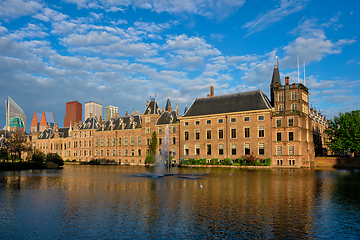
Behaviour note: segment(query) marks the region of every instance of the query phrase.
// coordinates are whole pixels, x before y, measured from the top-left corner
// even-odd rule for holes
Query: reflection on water
[[[131,238],[240,238],[259,238],[356,237],[360,237],[360,171],[321,170],[300,169],[292,170],[288,169],[253,171],[217,168],[200,169],[196,168],[178,168],[177,175],[158,178],[138,177],[153,172],[152,168],[123,166],[91,166],[65,165],[64,170],[43,170],[0,173],[0,233],[7,239],[93,238],[102,239]]]

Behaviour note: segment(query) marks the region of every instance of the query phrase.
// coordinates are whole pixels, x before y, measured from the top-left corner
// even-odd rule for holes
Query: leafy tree
[[[156,163],[156,160],[154,156],[149,154],[146,156],[145,163],[147,164],[151,164]]]
[[[46,158],[46,162],[52,162],[58,164],[58,166],[63,166],[64,164],[64,162],[60,156],[56,153],[51,153],[47,154]]]
[[[14,161],[14,159],[18,158],[21,163],[22,157],[22,152],[26,150],[27,149],[26,142],[26,137],[19,132],[14,132],[12,136],[11,137],[7,139],[8,150],[12,158],[12,161]]]
[[[153,156],[157,155],[156,154],[157,142],[157,135],[155,131],[152,134],[152,138],[150,143],[149,146],[149,154]]]
[[[45,161],[45,154],[40,151],[41,150],[35,149],[35,151],[32,156],[32,160],[33,162],[42,163]]]
[[[0,160],[6,161],[8,158],[8,152],[6,148],[0,148]]]
[[[352,154],[356,151],[360,151],[360,110],[357,110],[343,113],[339,113],[339,116],[335,116],[334,119],[329,121],[327,129],[323,132],[328,136],[328,140],[327,145],[333,152],[338,153],[349,150]]]

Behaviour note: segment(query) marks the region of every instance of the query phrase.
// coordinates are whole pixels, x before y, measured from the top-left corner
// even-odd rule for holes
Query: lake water
[[[177,168],[178,175],[156,178],[143,177],[138,175],[154,172],[153,168],[129,166],[99,166],[65,165],[63,170],[37,170],[14,172],[0,172],[0,239],[106,239],[141,238],[158,239],[162,238],[211,239],[236,238],[360,238],[360,171],[299,169],[247,170],[224,168]]]

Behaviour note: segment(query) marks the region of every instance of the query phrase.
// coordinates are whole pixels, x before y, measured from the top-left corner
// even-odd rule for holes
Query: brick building
[[[144,165],[152,133],[156,131],[158,139],[157,153],[164,151],[164,141],[168,141],[169,153],[175,162],[183,158],[193,158],[210,160],[215,158],[221,161],[226,158],[233,160],[240,158],[248,154],[252,154],[260,159],[271,158],[271,165],[288,166],[303,166],[309,164],[309,160],[313,160],[316,152],[323,153],[323,145],[324,141],[323,130],[326,126],[325,117],[309,109],[309,91],[302,83],[290,84],[288,76],[282,86],[278,67],[276,65],[270,85],[271,101],[261,90],[217,96],[216,97],[212,86],[207,97],[197,98],[181,117],[178,108],[172,109],[169,97],[165,107],[161,109],[155,99],[146,103],[145,112],[127,113],[121,117],[117,115],[100,125],[97,117],[90,116],[83,122],[71,127],[44,131],[39,138],[33,137],[33,146],[47,153],[56,152],[65,159],[81,161],[103,160],[120,164]],[[314,145],[314,138],[320,139]]]
[[[64,118],[64,127],[70,127],[71,124],[74,125],[77,123],[82,122],[82,104],[77,101],[66,102],[66,115]]]

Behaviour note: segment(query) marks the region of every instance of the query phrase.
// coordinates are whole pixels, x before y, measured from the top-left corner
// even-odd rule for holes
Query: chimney
[[[125,116],[128,116],[128,112],[126,110]]]
[[[289,85],[289,77],[287,77],[289,76],[285,77],[285,84],[288,85]]]
[[[117,113],[115,113],[114,117],[117,118],[119,117],[119,114]]]
[[[176,103],[176,112],[179,113],[178,107],[178,103]]]
[[[139,111],[136,111],[136,115],[139,115]]]
[[[210,97],[210,94],[207,94],[207,97]]]
[[[169,106],[169,112],[173,111],[172,110],[172,106]]]
[[[56,124],[55,127],[55,132],[58,132],[58,124]]]
[[[146,106],[147,108],[149,104],[149,101],[147,101]]]
[[[314,110],[314,114],[316,115],[317,114],[317,110]]]
[[[93,115],[93,113],[89,113],[89,114],[90,119]]]
[[[310,109],[311,113],[313,110],[312,106]]]
[[[213,97],[214,97],[214,88],[212,85],[210,88],[210,96]]]
[[[165,108],[162,108],[162,113],[166,112],[165,111]]]
[[[326,121],[326,116],[324,114],[324,121]]]
[[[134,116],[134,111],[131,111],[131,116]]]

